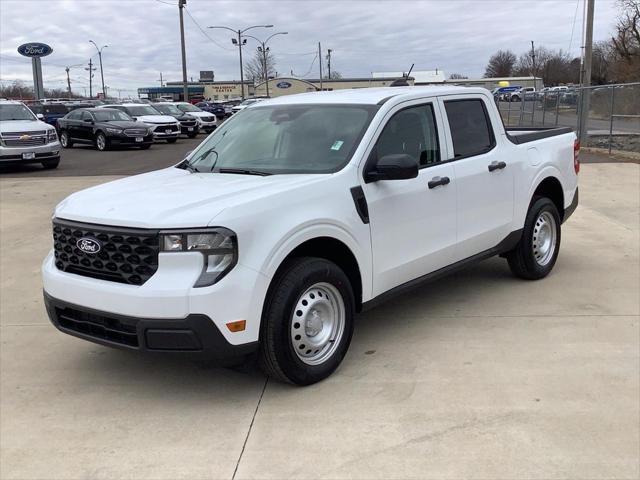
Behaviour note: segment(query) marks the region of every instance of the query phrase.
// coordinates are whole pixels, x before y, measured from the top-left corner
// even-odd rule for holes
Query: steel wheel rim
[[[105,136],[99,135],[96,140],[97,146],[99,150],[104,150],[104,149],[106,145],[106,141],[104,137]]]
[[[290,336],[293,349],[300,360],[309,365],[318,365],[323,363],[334,354],[344,333],[346,320],[346,310],[342,296],[336,287],[328,283],[315,283],[299,296],[292,314],[290,325]]]
[[[60,143],[61,141],[62,146],[66,148],[68,144],[68,140],[67,133],[65,132],[63,132],[60,138]]]
[[[540,214],[534,225],[532,243],[532,251],[534,258],[538,265],[543,266],[547,265],[552,259],[556,249],[557,233],[557,228],[555,220],[551,213],[545,211]]]

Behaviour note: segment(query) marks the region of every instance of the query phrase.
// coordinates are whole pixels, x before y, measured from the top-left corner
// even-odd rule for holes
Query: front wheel
[[[260,364],[266,374],[279,380],[299,385],[313,384],[327,377],[336,370],[347,352],[353,332],[353,320],[355,313],[355,302],[352,287],[345,273],[335,264],[324,259],[312,257],[302,257],[291,260],[276,277],[268,295],[262,317],[262,334],[260,350]]]
[[[64,129],[60,134],[60,142],[63,148],[71,148],[73,147],[73,143],[70,139],[68,132]]]
[[[104,151],[107,150],[108,146],[106,136],[101,132],[97,134],[95,141],[96,148],[100,151]]]
[[[554,203],[548,197],[534,197],[526,217],[522,236],[516,248],[506,254],[509,266],[513,274],[521,278],[532,280],[540,279],[548,275],[554,267],[559,252],[561,237],[561,223],[558,211]]]

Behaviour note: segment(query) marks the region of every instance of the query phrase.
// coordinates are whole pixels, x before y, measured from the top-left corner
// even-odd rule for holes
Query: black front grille
[[[133,347],[138,347],[139,343],[135,324],[126,324],[117,319],[96,314],[68,308],[57,308],[56,306],[55,310],[58,323],[63,328],[89,336]]]
[[[55,262],[57,268],[66,272],[99,279],[134,285],[142,285],[158,270],[159,236],[158,231],[100,226],[96,225],[54,220],[53,231]],[[82,238],[97,242],[101,249],[95,253],[88,253],[80,249],[78,244]]]

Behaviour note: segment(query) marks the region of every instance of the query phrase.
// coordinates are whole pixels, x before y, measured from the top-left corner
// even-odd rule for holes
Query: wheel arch
[[[548,198],[553,202],[557,209],[562,221],[565,209],[564,206],[564,192],[560,180],[556,177],[552,175],[549,175],[540,180],[535,189],[531,197],[531,202],[535,196],[543,196]]]
[[[349,246],[343,241],[332,236],[323,235],[304,240],[289,250],[287,254],[281,259],[271,279],[267,293],[267,299],[271,290],[280,274],[286,266],[287,262],[293,258],[304,257],[316,257],[325,259],[334,263],[343,270],[349,279],[353,290],[356,303],[356,308],[358,312],[362,309],[363,287],[362,272],[357,257]]]

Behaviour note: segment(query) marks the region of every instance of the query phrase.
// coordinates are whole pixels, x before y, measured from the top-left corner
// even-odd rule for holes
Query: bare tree
[[[455,80],[458,79],[468,79],[469,77],[463,74],[457,73],[452,73],[449,77],[449,79]]]
[[[511,76],[516,60],[516,55],[509,50],[500,50],[491,56],[487,65],[484,76],[488,78],[495,77],[506,77]]]
[[[330,77],[328,75],[324,75],[323,78],[326,79],[334,79],[336,80],[341,79],[343,78],[342,74],[338,71],[332,71]]]
[[[265,81],[266,79],[265,70],[270,78],[276,76],[276,68],[275,70],[276,63],[275,58],[271,53],[269,49],[266,50],[266,66],[265,63],[265,56],[261,50],[256,50],[252,59],[244,65],[245,76],[249,79],[255,82]]]
[[[618,81],[637,80],[640,76],[640,0],[618,0],[618,4],[621,11],[617,21],[615,33],[611,40],[617,59],[614,70]]]

